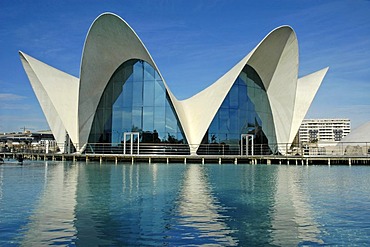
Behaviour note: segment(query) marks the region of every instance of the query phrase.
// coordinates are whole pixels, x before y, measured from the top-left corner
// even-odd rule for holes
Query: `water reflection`
[[[2,201],[3,195],[3,167],[0,167],[0,202]]]
[[[279,246],[295,246],[299,244],[324,244],[320,237],[321,232],[319,226],[315,220],[308,196],[302,184],[302,169],[297,170],[296,167],[280,167],[277,172],[277,177],[275,199],[274,209],[272,217],[272,243]]]
[[[225,217],[221,213],[226,211],[213,195],[204,170],[204,167],[199,165],[188,165],[184,178],[182,187],[178,201],[178,221],[175,227],[180,233],[182,239],[188,241],[188,243],[205,244],[214,244],[228,246],[233,246],[237,245],[237,241],[230,235],[232,232],[225,223]]]
[[[44,190],[42,195],[33,213],[30,217],[29,222],[24,229],[24,236],[21,243],[21,246],[40,246],[54,244],[65,244],[63,245],[73,244],[76,238],[76,229],[74,226],[75,217],[76,197],[78,171],[76,166],[54,165],[50,166],[47,162],[45,165]]]

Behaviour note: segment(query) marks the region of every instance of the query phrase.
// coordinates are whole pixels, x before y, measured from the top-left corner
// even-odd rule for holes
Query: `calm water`
[[[0,165],[0,246],[41,246],[45,245],[82,246],[197,246],[201,245],[222,246],[370,246],[370,167],[358,166],[284,166],[252,165],[146,164],[124,165],[90,163],[48,162],[33,162],[23,166],[11,165]]]

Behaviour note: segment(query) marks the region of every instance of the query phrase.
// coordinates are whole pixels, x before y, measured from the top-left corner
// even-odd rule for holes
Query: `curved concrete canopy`
[[[276,139],[278,143],[292,143],[295,135],[300,125],[327,70],[322,70],[301,80],[298,80],[298,42],[295,33],[291,27],[287,26],[282,26],[272,31],[245,57],[222,77],[210,86],[192,97],[183,101],[179,102],[182,110],[181,115],[185,115],[183,122],[184,130],[189,142],[199,144],[204,136],[213,119],[236,79],[247,64],[255,69],[263,81],[268,97],[270,104],[275,127]],[[196,152],[197,144],[191,148],[192,153]],[[297,84],[301,84],[300,88]]]
[[[108,13],[104,13],[95,20],[89,29],[84,46],[81,64],[79,98],[79,109],[78,113],[79,125],[79,140],[81,144],[87,143],[93,119],[101,97],[111,77],[118,67],[125,62],[131,59],[138,59],[146,61],[160,73],[149,53],[141,41],[133,30],[123,19],[116,15]],[[165,85],[166,89],[169,91],[166,84]]]
[[[64,143],[67,131],[73,143],[78,143],[78,138],[77,111],[78,107],[77,102],[78,96],[78,86],[79,80],[75,77],[56,69],[29,56],[24,53],[19,52],[23,66],[26,72],[39,102],[57,143]],[[60,150],[64,152],[64,145],[59,145]]]
[[[189,144],[196,144],[191,147],[191,153],[195,154],[198,146],[222,103],[236,79],[247,64],[255,69],[263,81],[270,103],[275,126],[276,139],[278,143],[291,143],[306,112],[327,70],[325,69],[298,80],[298,44],[296,36],[292,28],[288,26],[282,26],[272,31],[245,57],[223,76],[210,86],[192,97],[188,99],[180,101],[176,99],[161,76],[183,129],[186,138]],[[63,124],[62,128],[68,132],[77,150],[82,150],[83,145],[87,143],[93,119],[101,97],[112,75],[121,64],[131,59],[139,59],[147,62],[156,69],[160,75],[160,72],[144,45],[129,25],[122,18],[110,13],[104,13],[97,18],[90,27],[84,46],[81,63],[80,80],[71,76],[60,76],[59,71],[48,66],[30,66],[24,54],[20,56],[32,85],[43,85],[44,90],[33,87],[43,109],[52,101],[54,109],[48,110],[47,119],[50,125],[58,125],[51,124],[52,118]],[[52,92],[55,84],[63,84],[65,88],[71,86],[73,93],[67,97],[74,104],[67,110],[74,113],[65,113],[63,107],[65,100],[60,99],[60,92],[70,92],[66,91]],[[55,136],[58,131],[55,127],[50,126]],[[38,64],[42,63],[36,60],[31,63]],[[59,80],[49,80],[57,76]]]
[[[346,143],[352,143],[355,145],[366,146],[370,145],[368,143],[370,139],[370,122],[366,122],[358,127],[352,131],[347,135],[339,142],[338,142],[337,146],[342,145]]]

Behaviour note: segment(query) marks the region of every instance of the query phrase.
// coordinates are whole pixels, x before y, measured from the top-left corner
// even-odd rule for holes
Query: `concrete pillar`
[[[149,164],[151,164],[151,157],[149,157]]]
[[[330,166],[330,157],[328,160],[328,166]]]
[[[223,163],[221,162],[221,158],[219,158],[219,164]]]
[[[204,166],[205,161],[204,163],[204,158],[202,158],[202,163]]]
[[[235,158],[234,163],[234,164],[238,164],[237,159],[238,158]]]
[[[166,163],[169,164],[169,158],[167,156],[166,161]]]
[[[102,163],[102,156],[100,156],[100,163]]]
[[[115,159],[115,163],[117,166],[118,162],[118,157],[116,155]]]
[[[186,158],[184,158],[184,164],[186,164]]]
[[[352,162],[351,159],[351,158],[349,158],[348,163],[350,167]]]

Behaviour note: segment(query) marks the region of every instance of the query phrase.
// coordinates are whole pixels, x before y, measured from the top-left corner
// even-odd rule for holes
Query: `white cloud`
[[[0,102],[12,101],[16,101],[21,100],[26,98],[26,97],[19,95],[11,93],[0,93]]]

